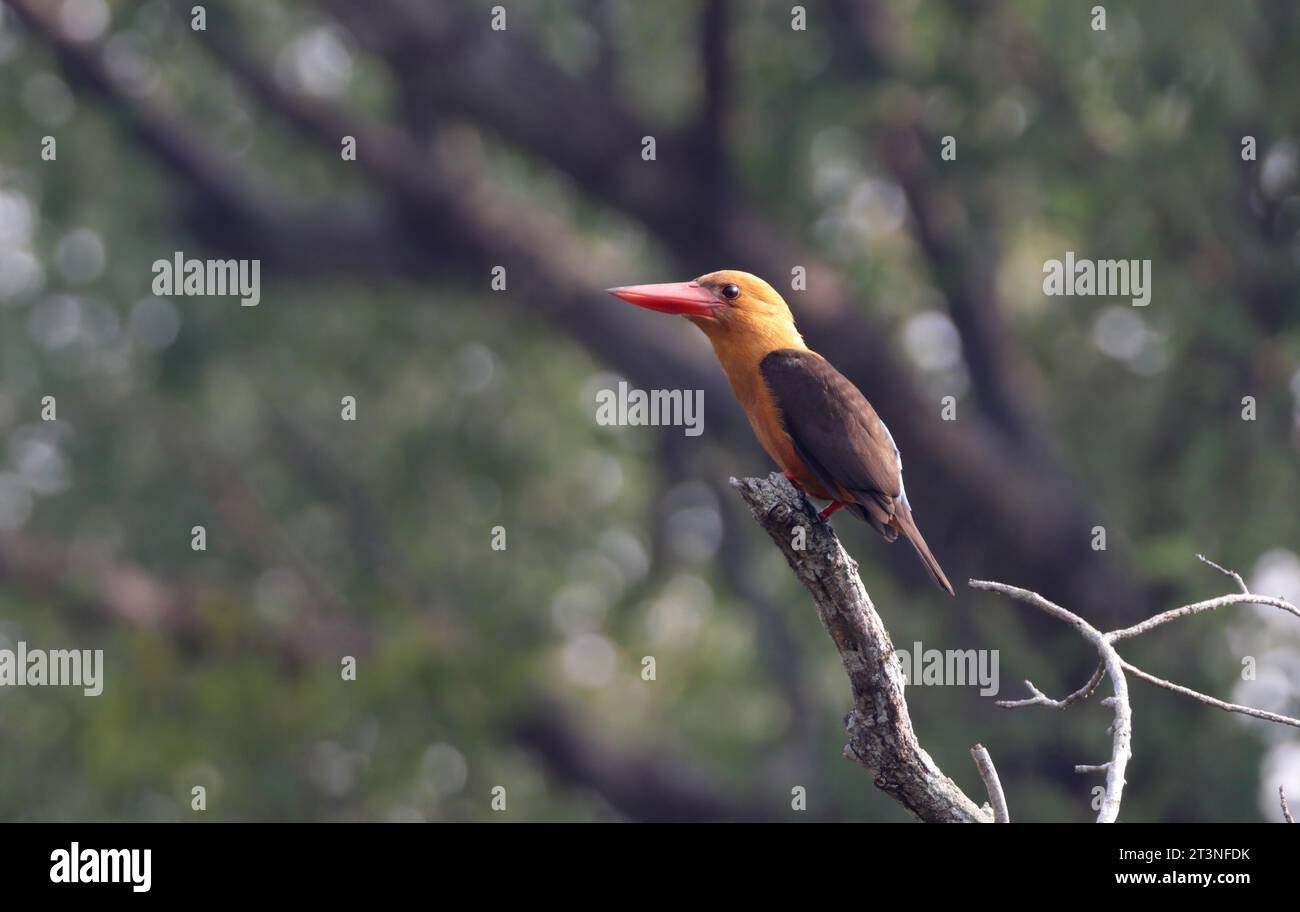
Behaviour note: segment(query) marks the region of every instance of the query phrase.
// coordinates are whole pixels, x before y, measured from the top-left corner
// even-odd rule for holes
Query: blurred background
[[[506,29],[493,30],[493,4],[404,0],[206,3],[200,32],[191,1],[7,0],[0,7],[0,647],[103,648],[103,696],[65,687],[0,689],[0,820],[908,820],[842,752],[848,684],[809,600],[726,480],[770,471],[700,332],[604,295],[605,286],[686,279],[725,266],[756,272],[784,291],[802,266],[808,288],[786,294],[808,340],[862,387],[898,439],[919,524],[954,582],[975,576],[1031,587],[1107,630],[1234,587],[1195,554],[1241,571],[1255,591],[1300,600],[1300,122],[1300,7],[1288,2],[1111,2],[1098,32],[1090,2],[810,2],[800,31],[787,2],[504,2]],[[1032,609],[959,587],[956,601],[938,594],[910,551],[840,517],[835,522],[899,648],[998,649],[1001,691],[913,685],[907,696],[922,745],[969,794],[984,796],[968,749],[988,745],[1018,821],[1090,821],[1092,780],[1071,770],[1107,757],[1109,712],[1094,699],[1061,712],[993,706],[1025,695],[1024,678],[1057,697],[1085,682],[1096,661],[1076,634]],[[1122,820],[1278,820],[1277,785],[1300,797],[1300,742],[1294,730],[1234,716],[1133,681],[1134,748]],[[1159,629],[1122,650],[1137,666],[1225,699],[1300,714],[1300,623],[1282,613],[1238,607]],[[1066,252],[1152,261],[1152,300],[1043,296],[1043,262]],[[175,256],[260,258],[262,301],[152,296],[152,263]],[[597,426],[595,393],[623,379],[636,387],[705,390],[705,430]],[[341,397],[356,397],[357,421],[340,421]],[[340,680],[343,655],[357,657],[357,681]],[[940,421],[942,397],[956,397],[957,421]],[[58,421],[41,421],[42,397],[55,396]],[[191,810],[193,786],[207,788],[208,811]],[[207,551],[191,550],[193,526],[207,527]],[[807,811],[790,810],[793,787],[807,789]],[[490,809],[493,787],[507,788],[507,810]],[[942,137],[956,138],[956,160],[940,160]]]

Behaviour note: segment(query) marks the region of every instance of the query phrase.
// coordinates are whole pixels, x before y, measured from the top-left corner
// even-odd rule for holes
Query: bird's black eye
[[[738,286],[734,284],[728,284],[722,287],[721,293],[723,297],[729,300],[734,300],[739,296],[740,290]]]

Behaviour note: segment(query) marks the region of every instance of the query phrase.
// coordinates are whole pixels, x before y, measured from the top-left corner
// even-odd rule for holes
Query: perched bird
[[[814,498],[832,501],[820,514],[823,520],[844,506],[892,543],[900,533],[909,541],[938,585],[952,596],[955,592],[916,526],[903,484],[901,457],[892,436],[864,395],[825,359],[807,347],[782,296],[762,279],[742,271],[724,270],[704,275],[690,282],[625,286],[607,290],[622,300],[657,311],[683,315],[702,330],[709,339],[761,445],[795,485]]]

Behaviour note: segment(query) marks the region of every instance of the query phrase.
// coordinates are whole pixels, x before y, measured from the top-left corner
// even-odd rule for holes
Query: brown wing
[[[951,596],[956,593],[914,522],[902,480],[901,458],[891,435],[861,391],[824,359],[808,350],[782,349],[770,353],[760,362],[760,370],[780,410],[783,424],[799,456],[827,490],[851,498],[848,509],[871,525],[890,542],[901,533],[911,543],[936,584]]]
[[[808,350],[780,349],[767,354],[760,363],[761,372],[781,412],[783,425],[800,457],[830,492],[847,492],[860,509],[854,511],[892,541],[898,534],[891,524],[896,499],[906,503],[901,473],[901,459],[889,432],[863,394],[824,358]]]

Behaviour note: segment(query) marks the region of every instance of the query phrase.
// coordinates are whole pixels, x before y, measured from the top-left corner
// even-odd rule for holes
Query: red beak
[[[717,303],[713,293],[693,281],[682,283],[670,283],[627,286],[607,289],[609,293],[623,300],[649,309],[672,314],[711,316]]]

